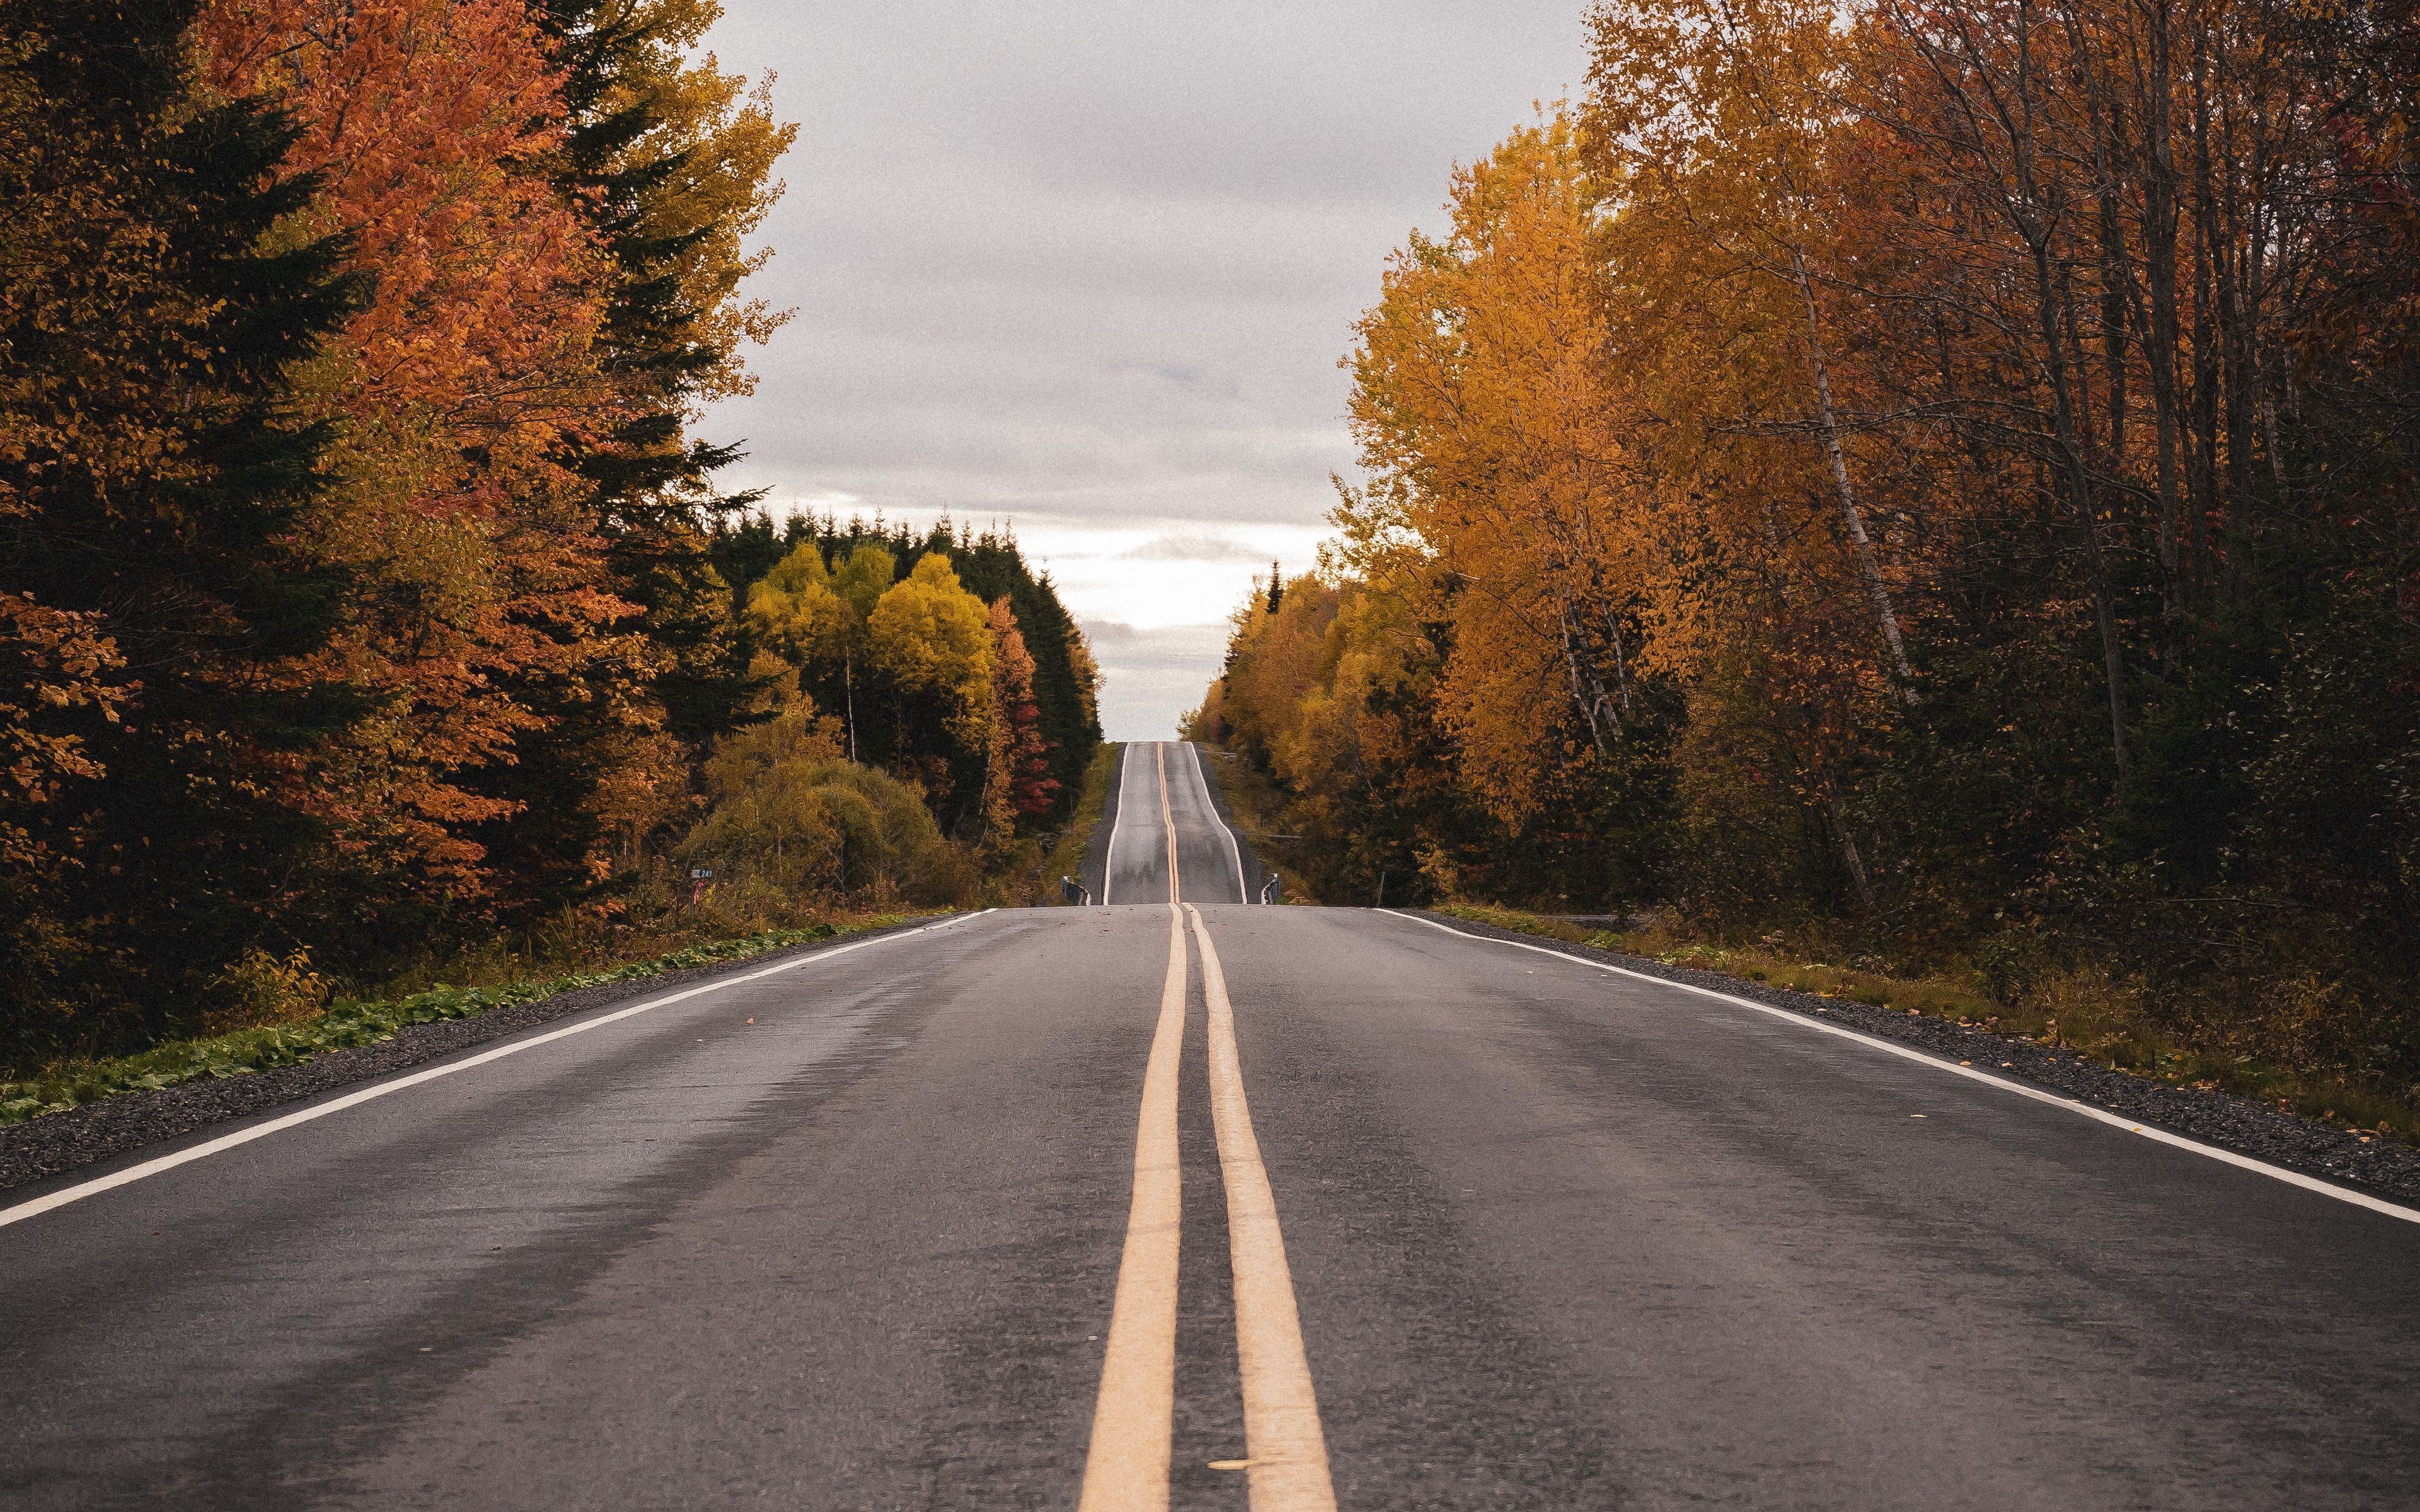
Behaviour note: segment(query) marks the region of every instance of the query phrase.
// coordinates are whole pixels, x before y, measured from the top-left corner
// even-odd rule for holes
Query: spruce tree
[[[227,964],[250,945],[288,946],[272,922],[308,885],[322,832],[285,773],[290,757],[342,725],[356,706],[349,687],[308,666],[329,637],[345,580],[295,549],[291,532],[318,489],[330,429],[288,413],[291,377],[354,307],[362,290],[339,270],[343,244],[292,232],[317,181],[278,174],[291,131],[255,102],[195,98],[181,48],[191,0],[91,6],[70,0],[18,0],[0,21],[0,110],[7,113],[0,191],[13,223],[0,281],[0,591],[84,615],[115,643],[129,693],[107,723],[70,709],[91,773],[18,816],[30,840],[24,863],[0,877],[0,950],[19,964],[0,979],[0,1053],[9,1061],[142,1032],[201,1012]]]
[[[547,0],[534,8],[562,69],[566,138],[553,170],[566,202],[581,207],[612,267],[600,364],[615,389],[620,413],[566,461],[588,484],[588,525],[604,544],[605,589],[635,609],[619,629],[644,640],[644,656],[601,670],[600,676],[530,688],[526,699],[547,726],[517,742],[515,764],[482,774],[480,788],[519,807],[480,835],[512,894],[533,904],[559,901],[586,890],[601,831],[590,802],[604,779],[656,725],[693,754],[749,719],[763,685],[748,671],[755,649],[713,559],[716,532],[744,516],[758,495],[719,491],[712,475],[741,454],[686,434],[687,419],[730,374],[748,321],[737,318],[736,285],[753,262],[732,255],[738,235],[770,202],[761,162],[738,161],[725,102],[677,84],[694,81],[689,48],[717,11],[703,0],[653,0],[634,5],[591,0]],[[772,152],[788,144],[787,129],[773,130]]]

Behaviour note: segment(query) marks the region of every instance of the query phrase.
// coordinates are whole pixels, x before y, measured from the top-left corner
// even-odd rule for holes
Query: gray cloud
[[[1198,533],[1157,535],[1150,541],[1121,553],[1125,559],[1225,563],[1230,562],[1259,563],[1266,560],[1266,554],[1255,547],[1217,535]]]
[[[763,239],[777,252],[754,291],[799,316],[754,361],[758,393],[714,407],[704,433],[749,445],[729,481],[793,497],[853,496],[895,517],[952,514],[1153,530],[1173,540],[1232,538],[1257,526],[1314,526],[1333,503],[1326,475],[1351,467],[1340,357],[1359,310],[1375,300],[1385,257],[1414,224],[1438,225],[1451,162],[1470,160],[1582,75],[1581,0],[1412,1],[1181,8],[1058,0],[941,5],[936,0],[731,0],[712,40],[727,68],[777,71],[776,108],[804,128]],[[1213,644],[1187,695],[1156,704],[1162,730],[1217,670]],[[1206,621],[1225,605],[1187,606]]]
[[[1114,622],[1094,621],[1081,625],[1107,671],[1100,698],[1102,724],[1109,739],[1143,740],[1171,738],[1177,713],[1198,706],[1223,656],[1229,627],[1224,624],[1143,628]]]

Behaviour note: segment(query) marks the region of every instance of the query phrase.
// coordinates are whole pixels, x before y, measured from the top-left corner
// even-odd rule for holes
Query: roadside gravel
[[[567,991],[533,1002],[497,1007],[476,1016],[409,1026],[380,1043],[323,1053],[299,1064],[152,1090],[127,1093],[0,1129],[0,1192],[49,1178],[132,1150],[412,1068],[566,1016],[798,957],[946,921],[939,917],[838,936],[730,961]]]
[[[1465,933],[1515,942],[1620,966],[1649,976],[1721,992],[1911,1046],[1955,1063],[1963,1062],[2207,1144],[2398,1202],[2420,1203],[2420,1149],[2344,1130],[2225,1092],[2164,1084],[2102,1067],[2069,1052],[1924,1015],[1768,986],[1733,977],[1489,926],[1463,918],[1415,910],[1406,911]]]
[[[1103,810],[1089,838],[1085,856],[1078,871],[1078,879],[1095,904],[1099,903],[1105,890],[1110,840],[1114,834],[1121,808],[1125,743],[1109,743],[1117,753],[1109,779]]]

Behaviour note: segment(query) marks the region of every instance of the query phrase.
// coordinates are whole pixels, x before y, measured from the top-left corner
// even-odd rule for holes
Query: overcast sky
[[[728,70],[777,73],[777,111],[803,127],[764,239],[776,255],[753,289],[798,315],[753,360],[759,391],[709,414],[706,435],[745,440],[750,455],[726,479],[769,489],[774,508],[1010,523],[1091,634],[1107,673],[1103,720],[1111,739],[1166,738],[1218,670],[1226,613],[1274,558],[1290,573],[1311,565],[1336,471],[1351,473],[1342,356],[1356,315],[1374,301],[1386,255],[1415,226],[1438,228],[1451,163],[1471,159],[1583,78],[1582,0],[1406,0],[1145,7],[1064,0],[846,3],[730,0],[711,42]]]

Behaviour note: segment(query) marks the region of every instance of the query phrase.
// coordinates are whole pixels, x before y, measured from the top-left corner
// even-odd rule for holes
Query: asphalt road
[[[234,1125],[0,1198],[0,1495],[8,1507],[1254,1507],[2383,1508],[2420,1505],[2420,1225],[1745,1007],[1374,911],[1235,906],[1236,883],[1187,750],[1129,748],[1109,907],[987,913],[577,1018],[273,1120]]]
[[[1217,810],[1209,791],[1199,748],[1189,743],[1128,743],[1122,753],[1117,800],[1105,860],[1106,877],[1097,901],[1109,904],[1182,901],[1206,905],[1248,902],[1243,841]]]

